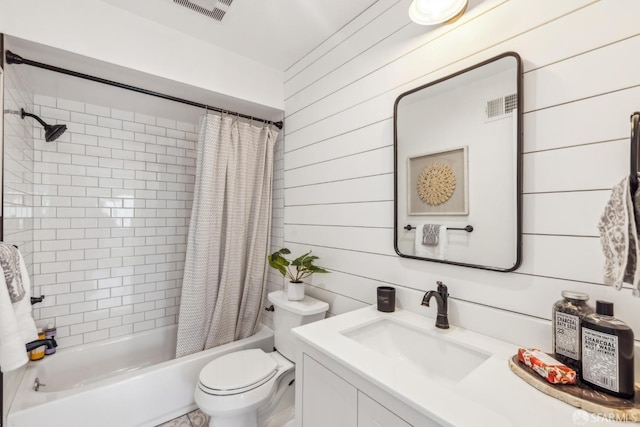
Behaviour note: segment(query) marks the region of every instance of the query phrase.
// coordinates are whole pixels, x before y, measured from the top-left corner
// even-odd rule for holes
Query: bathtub
[[[264,325],[251,337],[191,355],[175,359],[177,325],[170,326],[128,336],[60,350],[40,361],[29,362],[28,366],[8,412],[7,423],[9,427],[59,426],[72,427],[119,427],[154,426],[195,409],[193,394],[200,370],[210,361],[224,354],[246,348],[261,348],[267,352],[273,350],[273,332]],[[43,384],[37,392],[33,389],[36,378]]]

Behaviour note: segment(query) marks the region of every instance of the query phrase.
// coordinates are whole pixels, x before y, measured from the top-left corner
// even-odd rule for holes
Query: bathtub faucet
[[[57,347],[57,342],[52,338],[50,339],[41,339],[30,342],[26,344],[26,351],[29,352],[43,345],[50,349]]]

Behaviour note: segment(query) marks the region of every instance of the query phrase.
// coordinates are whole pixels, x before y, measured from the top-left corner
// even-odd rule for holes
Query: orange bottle
[[[44,345],[43,345],[31,351],[29,357],[31,361],[39,360],[43,358],[44,359],[46,346]],[[45,333],[43,329],[39,327],[38,332],[38,339],[45,339]]]

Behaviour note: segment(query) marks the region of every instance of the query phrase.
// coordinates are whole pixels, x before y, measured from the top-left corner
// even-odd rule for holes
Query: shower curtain
[[[201,119],[197,153],[196,177],[193,204],[190,222],[178,324],[177,357],[193,353],[252,335],[255,331],[261,309],[267,266],[266,258],[269,250],[272,200],[273,152],[277,133],[270,125],[259,126],[239,121],[235,116],[208,114]]]

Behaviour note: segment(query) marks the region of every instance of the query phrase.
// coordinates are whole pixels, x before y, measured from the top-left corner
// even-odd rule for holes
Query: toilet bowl
[[[293,417],[294,391],[293,384],[295,369],[293,361],[295,357],[295,341],[290,332],[292,328],[324,318],[329,304],[307,296],[302,301],[288,301],[285,292],[279,291],[268,294],[268,300],[274,305],[274,337],[276,350],[267,353],[260,349],[244,350],[224,355],[208,363],[200,373],[194,394],[195,401],[202,412],[210,416],[210,427],[270,427],[281,426]]]

